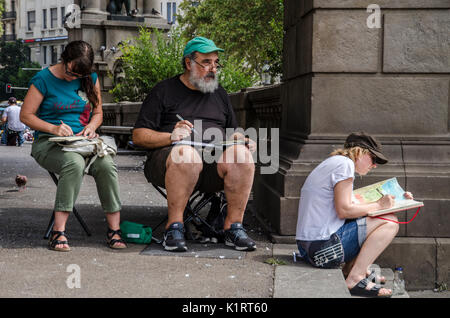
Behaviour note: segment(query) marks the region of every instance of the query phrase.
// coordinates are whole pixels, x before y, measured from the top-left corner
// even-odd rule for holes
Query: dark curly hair
[[[90,44],[84,41],[79,40],[77,41],[73,41],[68,44],[61,55],[62,62],[66,65],[70,62],[72,62],[72,72],[79,74],[86,77],[81,78],[81,86],[82,90],[86,93],[87,97],[91,104],[94,108],[98,106],[99,101],[95,86],[93,82],[91,74],[93,70],[94,60],[94,52]]]

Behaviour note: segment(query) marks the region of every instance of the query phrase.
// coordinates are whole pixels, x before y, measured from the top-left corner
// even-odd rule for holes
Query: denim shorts
[[[345,220],[346,221],[336,232],[340,239],[343,247],[344,253],[344,262],[348,262],[354,259],[358,254],[366,238],[367,234],[366,217],[361,217],[363,218]],[[297,245],[299,250],[300,257],[307,260],[307,253],[301,245],[301,241],[297,241]]]

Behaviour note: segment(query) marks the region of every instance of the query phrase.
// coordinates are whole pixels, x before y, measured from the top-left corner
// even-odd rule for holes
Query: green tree
[[[0,0],[0,17],[2,17],[4,10],[4,0]],[[0,23],[0,36],[2,35],[4,30],[3,29],[3,25],[4,24]]]
[[[186,0],[180,5],[183,15],[176,18],[184,31],[184,35],[189,38],[196,36],[204,36],[213,40],[218,46],[223,48],[228,56],[240,60],[244,59],[250,72],[261,74],[263,66],[268,63],[270,67],[270,72],[273,77],[282,73],[283,24],[283,0],[247,0],[243,1],[229,0],[206,0],[200,1]]]
[[[125,76],[123,80],[114,84],[114,88],[110,91],[113,95],[115,101],[142,101],[153,87],[154,85],[163,80],[184,72],[182,64],[182,59],[184,48],[188,40],[182,36],[180,28],[172,28],[169,34],[165,34],[160,31],[141,28],[138,36],[133,43],[125,43],[119,47],[123,55],[119,58]],[[257,80],[254,75],[244,72],[245,66],[245,62],[243,59],[229,58],[225,55],[220,57],[224,67],[219,74],[219,80],[222,86],[230,93],[252,85]]]
[[[25,71],[21,68],[38,68],[42,67],[38,63],[30,62],[28,58],[29,48],[19,40],[12,42],[0,42],[0,100],[4,100],[13,95],[19,99],[23,99],[26,94],[26,90],[17,90],[13,91],[13,94],[6,94],[5,88],[7,83],[11,83],[13,86],[20,87],[28,87],[29,81],[36,72],[34,71]]]
[[[126,43],[120,46],[120,50],[124,54],[119,58],[125,75],[125,79],[119,83],[114,83],[115,87],[111,91],[116,102],[125,100],[132,101],[142,101],[157,82],[175,76],[183,71],[181,60],[185,43],[179,35],[179,31],[175,29],[170,33],[170,36],[165,36],[161,31],[155,30],[153,32],[149,29],[141,28],[139,34],[134,43]]]

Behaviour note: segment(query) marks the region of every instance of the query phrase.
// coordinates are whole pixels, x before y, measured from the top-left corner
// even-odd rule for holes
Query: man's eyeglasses
[[[66,63],[65,65],[65,73],[70,76],[74,77],[78,79],[85,78],[89,76],[91,75],[80,75],[72,72],[68,70],[68,67]]]
[[[217,59],[215,62],[210,61],[212,60],[208,60],[202,61],[205,63],[203,64],[202,64],[198,62],[194,59],[192,59],[195,63],[201,66],[202,68],[212,70],[210,69],[217,68],[215,69],[219,70],[223,67],[219,62]]]

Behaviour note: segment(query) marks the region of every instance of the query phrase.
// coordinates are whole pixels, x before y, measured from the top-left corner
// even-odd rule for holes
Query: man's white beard
[[[211,72],[210,72],[204,77],[203,78],[199,76],[198,75],[195,68],[192,68],[192,71],[190,72],[189,79],[190,83],[196,87],[197,89],[203,93],[213,93],[218,87],[218,80],[217,75]],[[209,76],[214,76],[214,78],[213,78]],[[207,80],[204,78],[208,78]]]

